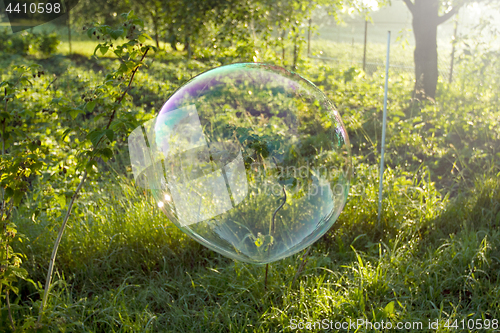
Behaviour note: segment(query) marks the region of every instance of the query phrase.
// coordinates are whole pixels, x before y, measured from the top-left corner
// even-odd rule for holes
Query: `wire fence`
[[[414,39],[412,29],[412,15],[401,1],[394,1],[391,6],[382,9],[373,13],[371,21],[366,21],[359,17],[347,19],[344,24],[337,24],[330,22],[325,23],[323,19],[313,17],[308,28],[317,29],[316,33],[308,34],[308,57],[314,59],[335,62],[340,66],[347,65],[362,67],[367,73],[372,73],[385,67],[385,58],[387,38],[387,32],[392,31],[390,68],[392,72],[414,74]],[[455,18],[438,27],[438,71],[443,80],[449,81],[453,76],[454,65],[458,51],[453,46],[453,40],[473,29],[480,19],[479,14],[463,10]]]
[[[350,42],[345,41],[345,31],[343,36],[339,36],[336,41],[329,45],[328,40],[329,34],[320,34],[308,42],[311,44],[309,58],[328,61],[335,62],[339,65],[348,65],[361,67],[368,73],[372,73],[385,67],[385,52],[386,42],[381,44],[378,40],[379,36],[372,37],[376,40],[372,42],[371,28],[378,35],[382,29],[387,37],[387,31],[391,31],[395,36],[391,38],[391,52],[390,67],[393,72],[400,73],[414,73],[414,63],[413,54],[414,46],[409,43],[404,35],[405,31],[394,31],[389,24],[378,24],[375,28],[373,23],[363,24],[351,23],[350,26],[353,32]],[[451,52],[448,48],[442,48],[445,50],[438,51],[438,68],[439,74],[442,78],[449,79],[452,59]],[[366,43],[364,39],[365,32],[360,33],[356,26],[361,26],[366,27]],[[345,30],[345,27],[330,27],[333,31]]]

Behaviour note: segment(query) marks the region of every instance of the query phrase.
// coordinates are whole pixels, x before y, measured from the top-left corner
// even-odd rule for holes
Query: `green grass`
[[[387,223],[393,224],[388,230],[396,228],[395,235],[386,236],[376,223],[376,191],[364,198],[351,198],[338,226],[313,247],[304,270],[293,287],[292,282],[300,264],[300,255],[271,264],[268,290],[264,288],[264,267],[230,261],[204,248],[188,238],[163,217],[150,200],[146,200],[129,185],[125,185],[115,193],[105,194],[95,203],[83,202],[86,219],[73,221],[62,244],[58,261],[58,282],[54,285],[45,322],[53,330],[92,332],[134,332],[138,331],[193,332],[288,332],[291,319],[315,322],[323,320],[345,321],[363,318],[373,322],[382,320],[427,322],[434,319],[499,318],[500,274],[500,232],[500,184],[497,179],[485,180],[481,189],[466,193],[449,202],[432,196],[411,200],[400,195],[410,190],[387,193],[386,206]],[[51,239],[56,231],[48,232],[43,222],[18,225],[29,234],[29,264],[32,277],[43,280],[44,270],[35,269],[47,258]],[[404,209],[414,210],[416,220],[411,223],[397,222],[396,212]],[[370,212],[370,220],[355,212],[355,204]],[[429,213],[424,200],[435,200]],[[419,187],[423,192],[428,184]]]
[[[150,195],[138,189],[123,175],[127,161],[124,144],[117,145],[118,157],[107,167],[121,170],[88,183],[75,208],[59,250],[56,267],[57,272],[43,322],[48,332],[290,332],[291,320],[316,322],[326,319],[336,322],[363,319],[373,322],[423,322],[440,320],[439,332],[457,331],[443,327],[447,319],[500,319],[500,163],[497,97],[487,86],[470,89],[465,75],[454,85],[439,82],[439,97],[436,103],[412,104],[409,97],[412,87],[411,75],[391,73],[383,218],[377,223],[378,172],[383,86],[381,71],[369,76],[348,64],[339,66],[305,61],[298,71],[319,86],[338,107],[350,135],[354,157],[355,172],[347,205],[332,230],[313,246],[301,271],[302,253],[271,264],[267,289],[264,285],[265,267],[232,261],[205,248],[181,232],[159,211]],[[38,286],[20,282],[20,296],[12,302],[16,321],[36,317],[51,250],[61,219],[58,207],[37,217],[28,213],[37,201],[28,195],[24,208],[16,211],[15,222],[26,237],[23,243],[15,244],[15,248],[26,255],[24,266]],[[148,69],[139,72],[131,92],[135,106],[154,114],[172,91],[195,74],[217,65],[217,60],[184,62],[182,53],[157,55]],[[45,59],[48,75],[67,65],[56,84],[66,87],[70,98],[78,98],[88,83],[82,76],[99,80],[107,69],[117,65],[115,59],[92,60],[80,55],[69,58],[61,56],[53,63]],[[94,47],[86,42],[75,42],[73,49],[88,56]],[[1,308],[2,324],[8,331],[7,308]],[[340,46],[326,43],[323,49],[333,52]],[[17,60],[3,59],[5,67]],[[358,332],[374,331],[361,328]]]
[[[89,56],[93,55],[95,48],[98,44],[96,41],[88,40],[75,40],[77,41],[72,41],[71,45],[71,49],[72,53],[80,54],[82,55]],[[69,54],[69,52],[70,46],[68,42],[62,42],[58,47],[58,53],[64,54],[65,55]]]

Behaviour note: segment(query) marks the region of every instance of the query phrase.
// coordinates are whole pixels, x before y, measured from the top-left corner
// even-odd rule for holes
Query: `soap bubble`
[[[219,67],[196,76],[179,88],[165,103],[157,117],[133,131],[129,138],[129,151],[136,184],[151,190],[158,206],[177,227],[205,246],[230,258],[257,264],[269,263],[289,256],[307,247],[327,232],[338,217],[346,202],[352,168],[348,137],[339,114],[325,95],[313,84],[299,75],[277,66],[254,63],[245,63]]]

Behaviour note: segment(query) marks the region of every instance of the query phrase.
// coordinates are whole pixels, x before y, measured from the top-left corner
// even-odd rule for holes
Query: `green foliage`
[[[37,138],[37,132],[32,130],[38,126],[43,125],[44,121],[39,118],[41,113],[30,109],[25,109],[22,100],[26,98],[28,90],[31,92],[32,81],[44,74],[39,65],[32,65],[28,67],[22,66],[14,67],[12,79],[0,82],[0,90],[2,94],[0,101],[3,105],[3,110],[0,114],[1,137],[0,182],[1,199],[0,232],[0,299],[6,300],[10,319],[11,313],[9,294],[11,290],[14,294],[19,294],[19,289],[15,286],[18,278],[27,280],[28,272],[20,266],[25,255],[14,250],[11,245],[13,241],[23,241],[24,235],[17,233],[17,226],[12,220],[12,212],[21,205],[21,201],[28,190],[31,182],[40,172],[46,161],[47,148],[43,147],[41,140]],[[11,324],[14,328],[15,322],[11,319]]]
[[[145,65],[143,61],[149,49],[154,47],[142,44],[151,37],[141,31],[144,22],[132,13],[122,14],[123,23],[116,27],[94,23],[86,28],[88,37],[102,41],[95,48],[94,54],[98,53],[103,56],[108,52],[112,52],[121,62],[117,69],[112,71],[105,76],[103,83],[94,87],[82,95],[80,104],[71,103],[69,99],[62,97],[53,99],[52,104],[57,107],[60,111],[75,120],[80,116],[90,114],[94,115],[91,122],[85,122],[84,126],[80,126],[79,130],[81,134],[85,134],[85,138],[78,138],[83,144],[80,151],[77,155],[78,159],[77,168],[81,169],[84,167],[87,172],[97,171],[97,165],[96,158],[101,158],[106,161],[114,155],[111,148],[119,134],[125,135],[138,125],[134,112],[129,112],[116,116],[119,109],[128,105],[127,99],[128,93],[135,74],[140,67]],[[113,44],[125,37],[125,42],[115,45]],[[70,135],[72,130],[68,129],[63,136]],[[103,142],[110,147],[102,147]],[[85,146],[85,141],[91,144]]]
[[[346,321],[355,319],[426,322],[437,319],[477,319],[500,318],[499,306],[500,190],[500,141],[497,79],[486,75],[489,64],[497,64],[495,49],[471,49],[471,54],[462,56],[455,84],[439,83],[436,103],[415,103],[411,101],[412,77],[391,75],[389,102],[382,224],[377,223],[378,171],[383,93],[383,75],[378,72],[370,76],[355,67],[340,68],[322,63],[297,61],[297,71],[315,83],[335,103],[349,132],[354,158],[354,172],[348,202],[332,231],[313,246],[303,271],[296,273],[303,262],[299,255],[270,265],[268,290],[263,290],[265,268],[230,261],[196,243],[178,229],[160,212],[150,194],[132,186],[125,138],[133,128],[154,116],[171,93],[193,76],[205,70],[239,60],[281,62],[281,31],[287,29],[285,45],[289,51],[294,45],[293,24],[298,10],[305,19],[308,12],[289,3],[270,3],[276,9],[265,15],[260,3],[242,4],[228,17],[207,14],[212,20],[193,23],[192,51],[197,60],[185,61],[185,54],[176,51],[156,53],[154,63],[142,58],[151,42],[145,33],[154,16],[147,16],[145,24],[132,13],[116,16],[114,24],[86,24],[86,34],[99,43],[92,58],[76,56],[43,60],[44,67],[32,66],[22,56],[1,58],[0,129],[6,147],[0,163],[3,206],[0,243],[1,287],[0,331],[12,331],[6,303],[8,290],[13,321],[18,331],[32,330],[41,302],[51,248],[84,172],[91,174],[72,207],[71,218],[59,249],[54,279],[42,322],[45,331],[89,332],[192,332],[288,332],[291,319]],[[225,122],[232,125],[242,144],[258,152],[245,162],[251,163],[270,150],[286,146],[270,128],[260,134],[247,129],[233,112]],[[329,125],[318,117],[304,115],[302,121],[311,137],[296,152],[297,159],[323,140],[314,128]],[[190,8],[191,18],[161,25],[160,37],[167,39],[171,25],[182,29],[172,34],[181,45],[185,41],[187,25],[202,9]],[[256,233],[248,235],[264,252],[272,237]],[[285,178],[278,180],[291,197],[297,179]],[[264,29],[253,37],[247,32],[261,25]],[[281,194],[273,198],[277,208],[283,199]],[[285,65],[293,65],[293,58],[287,53]],[[269,218],[261,220],[269,228]]]
[[[301,47],[303,46],[305,33],[303,26],[311,16],[312,12],[320,6],[339,20],[338,13],[348,7],[354,6],[357,12],[365,11],[365,2],[355,0],[317,1],[279,1],[269,0],[249,1],[245,0],[203,1],[177,0],[173,1],[157,0],[122,1],[108,1],[98,8],[90,1],[81,1],[80,10],[77,15],[83,23],[98,18],[102,22],[107,24],[116,21],[116,12],[121,8],[131,8],[145,20],[145,25],[157,46],[169,45],[172,50],[182,50],[188,59],[206,60],[211,59],[222,59],[226,57],[234,57],[241,61],[260,61],[272,58],[284,65],[294,68],[302,59]],[[271,49],[285,47],[293,49],[291,56],[283,57],[282,50],[275,52]]]
[[[72,184],[85,181],[85,175],[80,182],[82,172],[93,174],[99,165],[96,159],[109,160],[113,155],[112,146],[121,130],[128,130],[137,126],[134,114],[117,117],[118,108],[127,105],[126,97],[134,77],[150,47],[142,44],[148,36],[140,31],[143,22],[131,12],[123,16],[125,26],[130,25],[130,30],[117,33],[122,28],[112,29],[108,26],[95,24],[89,30],[89,36],[95,31],[105,39],[98,47],[104,55],[104,48],[109,49],[117,55],[123,64],[106,76],[103,84],[93,87],[92,91],[93,97],[89,99],[83,98],[81,103],[75,103],[55,90],[55,97],[49,105],[48,89],[55,80],[48,84],[48,88],[42,93],[32,88],[34,80],[45,74],[39,65],[18,66],[8,73],[10,78],[0,83],[1,96],[0,101],[4,106],[1,116],[2,159],[0,164],[2,197],[2,220],[3,229],[1,241],[2,255],[0,289],[7,293],[1,296],[9,301],[9,290],[18,293],[14,283],[18,277],[26,279],[27,273],[20,265],[23,255],[13,251],[10,244],[16,236],[16,225],[11,221],[12,211],[23,211],[30,214],[32,220],[38,217],[62,218],[60,210],[53,210],[54,203],[61,209],[71,209],[75,196],[68,202],[71,192]],[[92,121],[80,122],[78,133],[74,133],[70,128],[58,131],[51,136],[54,128],[50,122],[61,117],[71,121],[94,111],[97,105],[101,113]],[[44,52],[51,52],[57,45],[55,35],[43,35],[42,44]],[[40,96],[44,99],[43,107],[22,100],[29,95]],[[35,201],[24,209],[21,201],[27,196],[32,197]],[[79,144],[67,150],[64,144],[70,137]],[[112,41],[122,37],[127,37],[126,43],[113,46]],[[98,122],[101,117],[107,117],[105,124]],[[54,178],[64,178],[62,183],[54,182]],[[54,146],[54,142],[63,143],[62,147]],[[8,302],[9,318],[11,318],[11,309]],[[16,327],[15,321],[11,319],[11,326]],[[54,177],[57,169],[60,177]],[[107,147],[102,147],[102,143],[107,143]],[[48,143],[42,145],[42,139]],[[64,225],[69,215],[64,219]]]
[[[57,51],[58,46],[60,43],[60,38],[58,34],[54,33],[49,33],[43,32],[43,33],[39,35],[39,45],[38,49],[43,55],[47,56],[53,54]]]
[[[44,32],[40,33],[31,33],[27,31],[24,31],[20,33],[13,34],[9,34],[5,28],[0,35],[0,47],[4,53],[23,55],[33,54],[34,53],[39,52],[46,56],[48,56],[55,53],[60,42],[60,38],[58,34],[54,33],[48,33]]]

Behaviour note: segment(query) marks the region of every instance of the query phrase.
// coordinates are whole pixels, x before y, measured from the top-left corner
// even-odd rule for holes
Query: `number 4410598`
[[[463,329],[461,330],[467,329],[471,330],[492,329],[498,329],[500,326],[499,319],[472,319],[464,320],[466,319],[459,320],[457,319],[453,321],[447,319],[443,327],[450,329]]]
[[[33,3],[29,4],[29,5],[25,3],[21,5],[18,2],[13,9],[12,3],[8,3],[6,8],[6,12],[11,13],[13,12],[18,13],[30,13],[34,14],[36,13],[40,14],[45,13],[61,13],[61,3],[39,3],[37,4]]]

